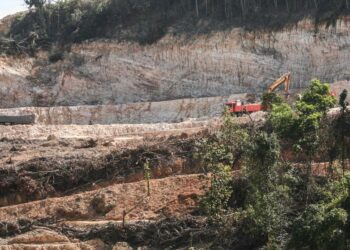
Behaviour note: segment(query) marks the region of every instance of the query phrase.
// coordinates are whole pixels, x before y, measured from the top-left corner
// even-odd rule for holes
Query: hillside
[[[322,8],[317,12],[311,2],[305,5],[295,5],[288,15],[283,12],[286,6],[279,4],[277,9],[263,5],[242,20],[241,13],[220,20],[221,5],[213,5],[208,17],[203,14],[205,6],[200,5],[200,15],[196,18],[193,6],[185,9],[182,15],[177,15],[184,6],[179,3],[173,4],[166,2],[160,4],[156,1],[140,1],[138,5],[120,6],[128,15],[115,19],[119,14],[113,12],[112,6],[100,4],[101,13],[87,11],[96,3],[74,1],[47,8],[43,14],[38,10],[3,19],[3,36],[13,37],[23,51],[23,55],[2,57],[0,62],[1,96],[0,107],[5,108],[35,106],[116,105],[125,104],[122,109],[129,108],[129,103],[145,103],[145,109],[153,110],[153,107],[168,105],[175,108],[174,112],[179,118],[164,117],[153,121],[177,121],[181,118],[208,116],[217,115],[222,103],[234,94],[251,93],[259,94],[271,83],[285,72],[292,71],[292,89],[304,88],[313,77],[325,82],[348,81],[350,76],[348,65],[349,57],[349,22],[348,17],[332,7],[333,14]],[[69,16],[75,7],[81,8],[80,23],[70,24]],[[162,25],[162,33],[154,39],[144,38],[157,33],[157,25]],[[214,97],[218,99],[205,99],[206,104],[194,99],[192,104],[184,99]],[[141,119],[130,118],[129,122],[149,122],[149,118]],[[31,33],[38,35],[28,46],[27,42]],[[45,19],[50,18],[46,22],[49,26],[42,27],[39,16]],[[92,26],[85,22],[85,18],[96,19]],[[339,3],[338,9],[346,13],[346,8]],[[253,8],[247,0],[247,14]],[[59,14],[61,17],[60,26],[55,21]],[[111,3],[120,4],[124,1],[113,1]],[[161,101],[170,101],[169,104],[159,103]],[[129,116],[138,116],[137,111]],[[101,16],[106,16],[106,20],[100,20]],[[309,12],[305,11],[304,7],[310,8]],[[203,105],[211,107],[203,110]],[[171,19],[165,23],[164,18]],[[130,104],[131,111],[135,105]],[[136,107],[143,110],[142,105]],[[263,21],[270,20],[272,24]],[[154,112],[159,113],[156,107]]]
[[[34,124],[0,124],[0,249],[280,249],[348,249],[350,230],[350,173],[350,112],[348,108],[350,80],[350,0],[118,0],[70,0],[42,5],[38,1],[27,11],[0,19],[0,116],[35,115]],[[291,99],[280,98],[281,89],[270,95],[262,111],[239,117],[223,114],[225,101],[238,100],[248,101],[254,93],[260,101],[268,86],[285,72],[291,72]]]

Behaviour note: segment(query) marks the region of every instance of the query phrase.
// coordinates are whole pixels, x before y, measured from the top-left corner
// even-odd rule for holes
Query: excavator
[[[240,116],[245,113],[251,113],[265,110],[265,107],[260,103],[253,103],[245,104],[239,100],[235,100],[237,101],[230,101],[224,104],[228,107],[231,114],[235,114],[236,116]],[[284,90],[286,99],[290,98],[289,97],[289,90],[291,78],[291,74],[290,71],[279,78],[268,87],[268,93],[272,93],[272,92],[276,91],[276,89],[284,83],[285,85]]]
[[[274,92],[280,85],[284,83],[285,85],[284,92],[285,90],[285,95],[286,99],[288,99],[290,94],[289,95],[289,90],[291,78],[291,73],[289,72],[282,76],[269,86],[268,91],[270,93]]]

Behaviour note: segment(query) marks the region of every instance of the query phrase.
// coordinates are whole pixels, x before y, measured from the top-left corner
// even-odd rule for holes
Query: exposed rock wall
[[[60,106],[56,107],[29,107],[6,109],[0,109],[0,115],[18,115],[35,114],[37,124],[48,125],[57,125],[74,124],[81,125],[125,123],[148,123],[171,122],[180,122],[190,118],[206,118],[220,116],[224,108],[224,103],[230,99],[239,99],[245,95],[235,95],[230,97],[220,97],[202,98],[186,99],[158,102],[147,102],[113,105],[68,106],[64,107]]]
[[[20,58],[0,57],[0,107],[5,108],[31,106],[109,105],[146,102],[144,104],[137,104],[130,106],[107,107],[117,114],[114,118],[108,117],[101,123],[110,123],[112,119],[124,122],[142,122],[167,121],[187,116],[178,115],[178,105],[159,105],[152,114],[147,111],[148,102],[155,102],[167,100],[198,97],[227,96],[234,93],[259,92],[265,89],[268,84],[287,71],[292,71],[292,88],[304,87],[310,79],[316,77],[324,81],[346,80],[350,78],[350,34],[350,18],[344,17],[336,22],[334,26],[327,27],[323,25],[316,28],[311,21],[305,20],[279,31],[245,31],[241,28],[234,28],[223,31],[217,31],[203,35],[194,35],[189,39],[172,34],[171,30],[159,41],[151,45],[140,45],[133,43],[119,43],[108,40],[90,41],[74,45],[69,52],[64,53],[64,60],[53,63],[49,62],[47,54],[43,52],[32,58],[26,57]],[[129,108],[138,110],[138,118],[128,116]],[[193,105],[192,101],[184,100],[185,105]],[[193,114],[196,118],[201,111],[195,110]],[[117,116],[119,111],[123,111],[123,116]],[[202,115],[217,113],[209,111]],[[53,112],[60,117],[58,110]],[[165,116],[158,120],[158,115]],[[90,119],[92,115],[85,115]]]

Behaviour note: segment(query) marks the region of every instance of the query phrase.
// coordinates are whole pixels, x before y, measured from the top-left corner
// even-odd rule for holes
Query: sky
[[[0,0],[0,18],[1,18],[10,14],[13,14],[17,12],[22,11],[27,9],[26,5],[24,4],[24,0]]]

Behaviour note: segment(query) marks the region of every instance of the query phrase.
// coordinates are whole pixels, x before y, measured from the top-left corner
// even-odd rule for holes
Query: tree
[[[151,171],[150,167],[149,162],[147,159],[146,162],[144,164],[144,178],[147,184],[147,196],[150,196],[150,185]]]
[[[346,131],[347,131],[349,127],[348,121],[348,109],[347,111],[348,102],[346,101],[348,93],[346,89],[344,89],[340,95],[339,101],[340,111],[340,115],[338,119],[337,120],[336,125],[334,130],[335,132],[335,136],[337,140],[337,147],[341,153],[341,163],[343,171],[343,175],[345,172],[345,167],[346,151],[347,147],[346,140]]]
[[[336,101],[335,97],[331,95],[330,87],[329,84],[323,83],[316,79],[311,81],[311,84],[307,91],[302,96],[301,100],[296,103],[296,107],[299,114],[305,116],[318,112],[324,113],[330,108],[334,107]]]
[[[34,6],[35,8],[39,8],[39,9],[43,7],[45,5],[46,1],[47,0],[24,0],[25,4],[26,4],[30,7],[28,8],[32,8]]]
[[[312,80],[310,86],[299,101],[296,102],[296,109],[298,117],[297,120],[297,139],[294,147],[298,153],[302,153],[306,158],[307,171],[305,176],[306,194],[305,200],[308,204],[309,199],[312,168],[312,162],[320,145],[320,134],[319,136],[321,118],[325,117],[327,110],[335,105],[336,101],[335,97],[331,95],[330,87],[329,84],[322,83],[318,80]]]
[[[195,0],[196,12],[196,16],[199,17],[199,11],[198,0]]]
[[[263,236],[268,249],[282,248],[286,241],[284,237],[288,223],[286,219],[286,214],[288,213],[289,195],[289,189],[283,182],[284,171],[281,167],[280,160],[280,148],[278,140],[275,134],[268,134],[265,132],[259,132],[251,137],[247,146],[244,175],[248,183],[248,190],[247,197],[243,212],[243,218],[246,222],[243,227],[246,234],[254,235],[258,238]]]
[[[199,158],[206,172],[210,172],[211,175],[209,188],[205,196],[200,203],[201,211],[213,218],[220,218],[220,214],[227,208],[229,199],[232,192],[232,177],[231,170],[242,157],[245,141],[249,135],[244,130],[240,129],[228,111],[226,109],[223,116],[223,123],[219,131],[212,136],[206,139],[203,139],[198,143],[196,148],[197,152],[197,158]]]
[[[281,138],[293,138],[295,134],[296,128],[296,116],[291,107],[286,103],[283,103],[279,104],[272,104],[271,112],[269,114],[267,122],[272,128],[275,133]]]
[[[311,167],[315,156],[321,156],[322,152],[331,152],[335,142],[342,142],[335,134],[348,133],[348,129],[341,130],[334,127],[332,122],[325,117],[328,109],[334,106],[335,98],[330,95],[330,86],[314,79],[309,88],[296,104],[294,110],[288,104],[278,100],[274,101],[274,95],[267,96],[270,104],[271,109],[268,115],[268,122],[271,126],[264,126],[262,130],[252,129],[243,129],[236,125],[230,115],[226,114],[223,118],[222,126],[219,131],[210,138],[202,140],[199,149],[203,165],[213,176],[211,185],[201,203],[201,208],[212,217],[221,218],[220,223],[221,228],[220,235],[213,246],[223,246],[228,249],[345,249],[350,233],[348,217],[350,210],[350,176],[346,171],[343,177],[336,174],[329,176],[313,176]],[[302,156],[307,171],[283,161],[281,155],[280,140],[286,138],[293,141],[296,152]],[[232,178],[230,169],[238,160],[241,171],[238,176]],[[345,116],[349,113],[346,108],[346,91],[340,97],[340,105]],[[346,128],[348,119],[341,124]]]
[[[218,132],[217,132],[209,138],[205,138],[199,141],[196,146],[196,157],[200,160],[205,171],[209,172],[219,164],[222,164],[234,168],[237,163],[242,159],[243,153],[245,146],[246,141],[249,136],[246,130],[240,128],[231,115],[228,109],[225,109],[223,116],[223,122]]]
[[[218,164],[210,170],[212,175],[209,190],[207,191],[205,196],[201,199],[200,204],[201,211],[205,214],[210,216],[211,218],[218,219],[228,206],[228,202],[231,196],[232,190],[231,182],[232,180],[231,168],[222,164]]]
[[[293,229],[293,237],[291,243],[291,249],[346,249],[344,239],[345,238],[344,231],[347,220],[347,214],[345,210],[341,208],[326,209],[323,205],[310,205],[302,215],[295,221]]]
[[[337,180],[332,180],[318,188],[320,197],[317,203],[309,205],[295,220],[292,227],[292,235],[289,247],[291,249],[348,249],[346,246],[346,236],[349,232],[348,223],[348,214],[350,210],[349,190],[350,186],[350,177],[348,174]]]
[[[259,132],[256,134],[251,136],[250,141],[247,145],[246,152],[246,163],[245,172],[249,180],[254,191],[259,190],[267,193],[270,191],[276,179],[276,173],[275,169],[277,165],[277,161],[279,160],[280,148],[278,141],[275,134],[268,134],[265,132]]]

